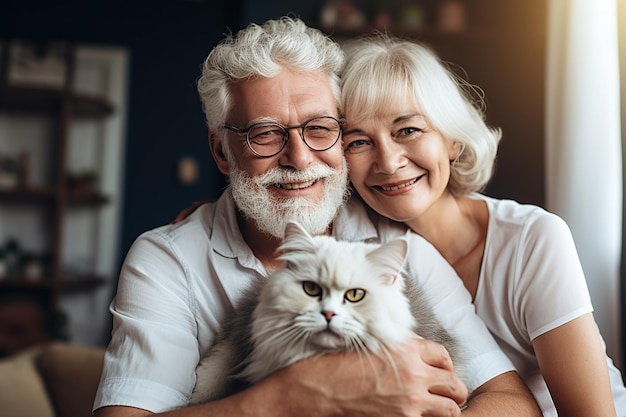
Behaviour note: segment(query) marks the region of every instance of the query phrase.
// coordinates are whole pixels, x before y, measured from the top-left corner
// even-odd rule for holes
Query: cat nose
[[[333,317],[337,314],[332,311],[325,310],[321,312],[321,313],[325,318],[327,322],[330,322],[332,318]]]

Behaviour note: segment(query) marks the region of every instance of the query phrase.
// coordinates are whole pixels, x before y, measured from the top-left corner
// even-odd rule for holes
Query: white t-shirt
[[[569,227],[561,218],[534,205],[523,205],[511,200],[500,200],[476,194],[471,197],[485,200],[489,211],[489,220],[486,244],[478,286],[474,302],[479,315],[487,325],[504,351],[511,359],[538,401],[546,417],[557,416],[551,397],[540,371],[531,341],[537,337],[588,312],[593,310],[586,281]],[[626,416],[626,391],[619,371],[607,356],[617,413],[621,417]],[[563,353],[567,355],[567,347],[563,346]]]
[[[231,195],[227,192],[215,203],[205,204],[181,223],[164,226],[142,234],[131,247],[121,271],[117,294],[110,307],[114,320],[112,339],[105,355],[104,368],[93,409],[109,405],[124,405],[160,412],[186,405],[195,384],[195,369],[202,353],[207,350],[220,330],[220,323],[237,302],[240,290],[252,280],[265,279],[268,274],[246,244],[239,231]],[[433,304],[436,315],[457,337],[468,353],[467,373],[472,377],[464,383],[472,390],[497,375],[513,369],[513,365],[500,349],[484,324],[475,314],[470,295],[449,265],[429,243],[415,234],[410,234],[409,268],[424,287]],[[357,201],[351,201],[340,210],[332,230],[337,238],[354,241],[379,240],[379,231],[385,239],[393,235],[404,234],[405,228],[383,221],[376,227],[369,219],[363,206]]]

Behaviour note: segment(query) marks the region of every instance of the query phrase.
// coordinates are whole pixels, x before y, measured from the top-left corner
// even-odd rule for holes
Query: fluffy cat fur
[[[329,236],[311,236],[296,223],[289,223],[286,229],[284,239],[280,249],[285,265],[268,279],[255,282],[244,291],[235,311],[227,319],[217,340],[203,358],[196,370],[197,382],[189,404],[196,404],[224,397],[260,380],[273,372],[302,359],[331,352],[350,350],[384,355],[387,350],[397,348],[412,332],[445,345],[458,369],[459,355],[455,340],[437,322],[430,310],[424,295],[411,279],[404,279],[402,271],[407,252],[407,241],[402,237],[381,245],[356,242],[337,241]]]

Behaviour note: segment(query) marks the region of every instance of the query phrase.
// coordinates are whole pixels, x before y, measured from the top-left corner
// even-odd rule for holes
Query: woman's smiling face
[[[455,159],[459,151],[459,144],[443,137],[437,130],[432,127],[420,109],[414,106],[400,107],[384,110],[368,120],[353,120],[346,111],[347,122],[344,126],[343,143],[344,153],[349,165],[349,175],[353,186],[366,203],[379,213],[396,221],[405,222],[421,216],[439,199],[446,190],[450,176],[450,161]]]

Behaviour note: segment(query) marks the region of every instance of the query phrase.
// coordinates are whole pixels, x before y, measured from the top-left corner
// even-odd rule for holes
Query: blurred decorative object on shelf
[[[386,11],[378,11],[374,16],[372,21],[372,25],[374,29],[383,31],[392,27],[394,23],[394,20],[392,14]]]
[[[20,186],[25,187],[29,186],[31,182],[31,156],[29,151],[25,150],[19,153],[18,158],[19,183]]]
[[[467,13],[466,6],[462,0],[443,0],[439,6],[437,16],[437,28],[443,32],[461,32],[465,30],[467,25]]]
[[[402,29],[407,30],[417,30],[423,28],[426,23],[426,18],[427,14],[421,4],[409,2],[400,7],[399,13],[399,24]]]
[[[7,84],[15,86],[22,85],[48,87],[61,89],[65,86],[69,52],[69,47],[67,43],[59,42],[40,43],[22,40],[9,42],[9,47],[7,75]]]
[[[0,259],[3,264],[4,276],[9,276],[13,275],[17,273],[19,269],[19,262],[21,250],[19,242],[14,238],[11,237],[6,240],[2,246],[0,246]]]
[[[71,193],[76,194],[92,193],[96,190],[96,186],[98,179],[98,175],[95,171],[91,170],[83,170],[85,171],[71,172],[67,174],[67,179],[68,189]]]
[[[38,281],[42,280],[44,271],[44,267],[42,257],[38,256],[38,255],[31,252],[24,252],[20,257],[20,269],[24,277],[28,281]]]
[[[52,261],[52,255],[49,253],[40,253],[24,249],[17,239],[10,237],[4,243],[0,244],[0,279],[23,280],[33,282],[37,282],[42,280],[45,273],[49,272]]]
[[[8,273],[8,268],[6,256],[5,251],[5,249],[0,247],[0,280],[6,278]]]
[[[13,189],[18,186],[19,182],[19,176],[20,170],[17,158],[9,155],[4,155],[0,154],[0,189]]]
[[[367,23],[367,18],[363,11],[356,6],[352,0],[329,0],[321,10],[320,15],[320,22],[322,30],[331,31],[335,30],[348,31],[356,31],[364,29]]]

